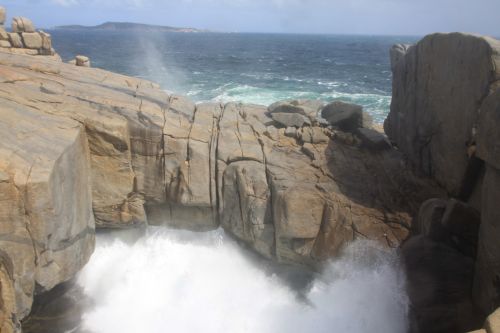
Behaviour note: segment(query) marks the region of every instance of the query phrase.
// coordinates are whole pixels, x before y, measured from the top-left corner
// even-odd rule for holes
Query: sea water
[[[235,101],[267,105],[283,99],[318,99],[329,101],[338,99],[359,104],[381,124],[388,114],[391,97],[391,75],[389,49],[394,43],[414,43],[417,37],[311,35],[211,33],[174,33],[52,30],[54,47],[66,61],[78,54],[90,56],[93,66],[128,75],[144,78],[159,83],[164,89],[189,96],[195,101]]]

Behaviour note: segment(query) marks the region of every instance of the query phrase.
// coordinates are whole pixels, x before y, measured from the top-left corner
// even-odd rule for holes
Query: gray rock
[[[310,120],[306,117],[300,114],[296,113],[272,113],[271,115],[272,119],[280,125],[284,127],[293,127],[300,128],[306,125],[310,127],[311,123]]]
[[[447,206],[447,211],[441,222],[452,236],[445,243],[472,258],[475,254],[475,235],[478,222],[477,213],[471,206],[480,210],[481,221],[478,240],[473,292],[474,301],[484,313],[490,313],[500,305],[499,281],[500,273],[500,234],[498,230],[500,193],[500,135],[500,91],[498,81],[500,77],[500,42],[491,38],[459,33],[429,35],[413,46],[396,45],[391,51],[393,78],[393,94],[390,114],[383,125],[389,137],[407,157],[410,166],[419,173],[433,178],[451,194],[468,203],[450,202]]]
[[[390,113],[386,119],[384,127],[387,135],[408,157],[409,165],[417,171],[433,178],[454,195],[458,196],[469,161],[467,153],[468,145],[474,141],[474,128],[486,92],[490,90],[492,79],[500,69],[495,63],[499,61],[497,55],[500,51],[499,42],[484,37],[459,33],[429,35],[413,46],[395,45],[391,52],[393,76],[393,93]]]
[[[323,108],[321,112],[322,117],[328,121],[331,125],[339,128],[346,131],[352,131],[363,126],[363,110],[361,106],[354,104],[347,103],[340,101],[334,101]]]
[[[10,42],[7,40],[0,40],[0,47],[3,48],[10,48],[12,46]]]

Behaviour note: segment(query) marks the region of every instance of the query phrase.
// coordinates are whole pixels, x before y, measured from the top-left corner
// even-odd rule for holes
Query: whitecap
[[[357,242],[349,246],[341,258],[330,263],[318,279],[314,281],[302,299],[276,275],[267,273],[249,257],[247,252],[225,236],[222,230],[206,233],[194,233],[161,229],[150,229],[146,235],[133,242],[100,235],[97,240],[97,248],[90,261],[77,278],[85,293],[95,304],[84,313],[82,328],[95,333],[226,332],[290,333],[313,332],[339,332],[366,333],[370,332],[401,333],[407,330],[408,301],[404,288],[404,277],[401,272],[397,252],[382,249],[370,242]]]

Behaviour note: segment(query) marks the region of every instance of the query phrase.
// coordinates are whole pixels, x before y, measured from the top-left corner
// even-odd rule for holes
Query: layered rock
[[[407,157],[410,166],[419,173],[433,177],[455,200],[452,206],[456,213],[442,217],[449,208],[450,202],[427,203],[422,209],[419,219],[423,234],[429,239],[450,251],[456,251],[468,264],[462,267],[460,274],[468,271],[466,282],[462,286],[466,292],[462,300],[471,304],[470,285],[474,280],[473,301],[485,315],[500,305],[499,283],[500,279],[500,217],[497,206],[500,201],[500,150],[498,146],[500,122],[500,42],[491,38],[455,33],[451,34],[436,34],[428,36],[413,46],[397,45],[391,51],[392,68],[394,78],[391,111],[385,123],[385,129],[389,137]],[[433,295],[426,299],[428,307],[435,303],[441,296]],[[458,309],[454,314],[455,318],[463,316],[463,310]],[[455,273],[461,269],[459,265],[454,268]]]

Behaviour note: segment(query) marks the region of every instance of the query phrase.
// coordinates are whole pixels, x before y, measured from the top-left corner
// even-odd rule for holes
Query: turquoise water
[[[391,95],[391,75],[389,59],[389,48],[396,43],[414,43],[417,37],[351,36],[318,35],[198,33],[144,33],[99,31],[95,32],[52,30],[55,48],[65,60],[70,60],[77,54],[84,54],[91,58],[93,66],[129,75],[145,78],[159,83],[164,89],[189,96],[196,101],[237,101],[267,105],[279,100],[300,98],[330,101],[338,99],[359,104],[379,122],[384,120],[389,110]]]

